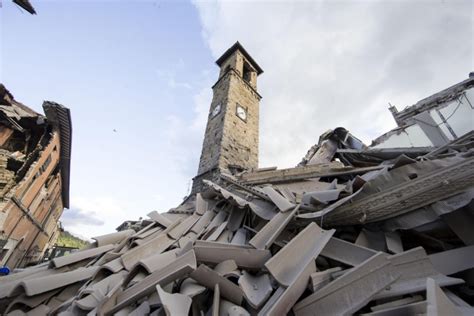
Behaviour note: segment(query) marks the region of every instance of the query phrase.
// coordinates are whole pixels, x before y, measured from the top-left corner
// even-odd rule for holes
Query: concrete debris
[[[263,303],[267,300],[273,291],[270,280],[269,275],[264,273],[258,276],[252,275],[244,270],[242,276],[238,279],[238,283],[244,293],[246,300],[251,307],[255,309],[259,309]]]
[[[189,296],[178,293],[170,294],[163,290],[160,285],[157,285],[156,288],[158,292],[160,300],[165,310],[167,316],[178,315],[187,315],[192,304],[192,300]],[[144,315],[150,312],[149,312],[139,314]]]
[[[391,264],[384,253],[381,252],[347,272],[335,280],[309,296],[302,300],[294,306],[294,311],[296,315],[313,315],[317,312],[323,315],[347,315],[355,312],[365,305],[379,292],[397,280],[400,274],[391,268]]]
[[[322,216],[306,218],[302,215],[321,211],[301,209],[301,201],[289,201],[276,185],[266,183],[264,188],[247,184],[240,178],[226,174],[224,178],[239,183],[239,187],[223,179],[219,185],[206,180],[209,185],[203,192],[167,213],[152,212],[141,224],[134,223],[135,230],[127,229],[103,236],[94,237],[95,242],[88,248],[38,266],[29,267],[4,277],[0,286],[3,313],[46,313],[62,315],[181,314],[281,315],[291,312],[297,315],[336,315],[358,313],[374,315],[392,315],[417,312],[436,315],[448,310],[460,314],[472,311],[471,277],[474,259],[473,246],[467,244],[457,235],[444,220],[444,212],[432,212],[439,215],[427,224],[406,229],[388,229],[385,220],[353,225],[335,225]],[[411,173],[395,176],[391,173],[402,170],[419,171],[416,165],[427,161],[417,161],[358,180],[354,177],[331,178],[325,181],[345,183],[334,200],[314,201],[314,207],[324,208],[354,194],[354,189],[361,191],[357,197],[366,198],[383,192],[384,181],[397,181],[403,187]],[[449,160],[469,161],[471,149],[438,159],[434,166],[449,165]],[[261,200],[276,213],[271,219],[262,218],[252,204]],[[439,200],[433,202],[435,210],[445,203],[471,213],[468,202],[450,204],[442,194]],[[426,206],[420,201],[419,208],[405,213],[425,212]],[[354,197],[334,209],[356,202]],[[399,218],[399,212],[394,212],[388,219]],[[448,287],[450,294],[443,294],[441,287]],[[259,190],[261,196],[251,195],[252,190]],[[473,182],[465,182],[467,188],[472,190]],[[328,187],[317,186],[327,192]],[[346,218],[353,218],[349,210]],[[304,196],[294,191],[294,196]],[[365,208],[368,213],[375,208]]]
[[[442,138],[437,134],[420,140],[415,137],[433,130],[434,126],[417,125],[423,111],[430,113],[445,102],[469,106],[474,82],[473,77],[452,89],[453,94],[443,93],[440,103],[433,98],[401,112],[391,109],[400,127],[367,146],[343,127],[324,133],[297,167],[285,169],[268,168],[264,169],[237,168],[200,173],[191,195],[179,206],[163,213],[151,212],[148,219],[124,222],[116,233],[95,237],[89,248],[49,262],[14,271],[9,275],[0,277],[0,313],[70,315],[279,315],[336,315],[359,314],[382,315],[439,315],[472,314],[474,298],[474,231],[472,227],[474,215],[474,133],[471,126],[462,135],[452,120],[450,126],[459,136]],[[238,75],[231,69],[221,77]],[[406,134],[415,145],[406,145]],[[250,58],[246,53],[233,61]],[[214,116],[225,111],[218,106]],[[248,67],[257,67],[254,61]]]

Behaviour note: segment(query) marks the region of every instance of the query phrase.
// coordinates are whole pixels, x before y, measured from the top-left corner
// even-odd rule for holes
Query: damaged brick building
[[[72,126],[69,109],[57,103],[45,101],[42,106],[46,115],[41,115],[16,100],[3,84],[0,85],[0,263],[11,268],[22,267],[40,260],[46,249],[54,244],[59,234],[59,220],[64,208],[69,208],[69,186]]]

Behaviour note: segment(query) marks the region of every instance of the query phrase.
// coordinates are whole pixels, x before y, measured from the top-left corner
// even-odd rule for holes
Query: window
[[[250,66],[246,63],[244,63],[243,70],[243,78],[246,82],[250,83],[252,70]]]
[[[41,169],[41,173],[45,171],[48,167],[50,164],[52,160],[51,158],[51,154],[50,154],[45,161],[43,165],[40,169]]]

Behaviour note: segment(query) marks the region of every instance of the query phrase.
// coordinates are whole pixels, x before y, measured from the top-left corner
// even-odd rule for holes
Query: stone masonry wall
[[[252,71],[249,83],[242,78],[243,67],[246,62],[245,57],[237,50],[222,65],[218,81],[213,87],[213,98],[209,109],[208,120],[197,175],[194,179],[192,193],[198,192],[202,187],[202,179],[216,179],[216,174],[223,170],[227,170],[229,166],[239,166],[245,169],[258,168],[259,118],[259,103],[260,97],[255,90],[257,73]],[[245,121],[236,116],[237,104],[246,109],[247,117]],[[212,117],[212,111],[220,104],[222,108],[217,116]]]
[[[221,79],[214,87],[213,92],[213,100],[212,100],[208,116],[208,120],[205,133],[198,171],[198,175],[202,174],[215,167],[217,167],[219,159],[223,130],[225,111],[225,105],[227,101],[227,97],[229,88],[229,75],[227,75]],[[212,118],[211,113],[218,104],[221,104],[221,110],[219,114]]]
[[[259,113],[259,101],[260,97],[237,73],[232,72],[230,79],[230,87],[226,107],[223,132],[223,137],[221,145],[222,151],[219,161],[219,167],[226,169],[228,165],[238,165],[247,169],[258,168]],[[247,119],[245,122],[236,115],[237,104],[247,109]]]

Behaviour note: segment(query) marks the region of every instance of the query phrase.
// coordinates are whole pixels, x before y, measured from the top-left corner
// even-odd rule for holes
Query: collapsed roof
[[[29,157],[28,161],[24,160],[28,156],[33,156],[34,150],[39,151],[45,144],[40,143],[48,140],[44,135],[47,131],[48,124],[59,131],[60,137],[62,190],[61,192],[64,206],[69,209],[70,166],[72,139],[72,127],[70,110],[62,105],[51,101],[44,101],[43,106],[46,116],[41,115],[25,105],[17,101],[8,89],[2,84],[0,84],[0,124],[11,129],[13,133],[21,134],[21,141],[19,140],[10,144],[4,143],[4,139],[0,145],[1,149],[16,153],[10,155],[10,160],[14,158],[18,160],[25,172],[34,160],[34,157]],[[20,169],[16,175],[16,181],[21,180],[23,175]],[[3,199],[4,195],[0,195]]]
[[[42,259],[46,249],[54,245],[59,234],[58,220],[64,209],[69,207],[69,184],[71,143],[72,129],[69,109],[57,103],[45,101],[43,105],[45,116],[38,113],[14,99],[13,95],[0,83],[0,264],[11,268],[22,267],[35,263]]]
[[[48,313],[62,315],[285,315],[338,315],[360,313],[371,315],[462,315],[473,315],[474,232],[474,131],[458,135],[452,120],[462,106],[470,106],[472,85],[466,85],[465,99],[454,98],[425,109],[416,115],[438,109],[441,113],[454,99],[456,111],[436,128],[449,124],[457,133],[441,144],[430,142],[409,146],[382,146],[391,136],[367,146],[344,128],[337,128],[322,135],[317,145],[313,146],[297,167],[285,169],[266,168],[234,175],[222,174],[218,182],[204,181],[206,189],[165,213],[151,212],[146,220],[125,222],[115,233],[94,238],[95,242],[87,249],[2,277],[0,285],[0,299],[5,313]],[[419,122],[401,123],[402,130]]]

